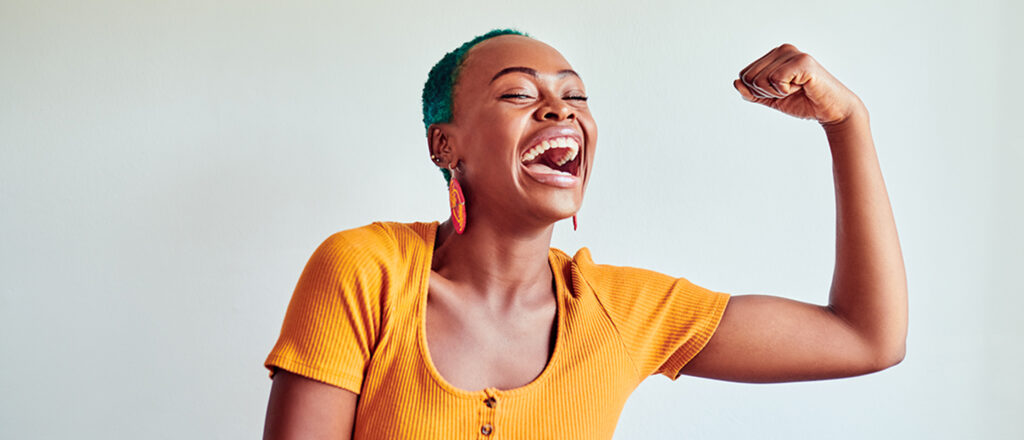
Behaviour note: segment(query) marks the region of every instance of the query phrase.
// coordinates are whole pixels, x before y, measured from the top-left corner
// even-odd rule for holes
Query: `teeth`
[[[578,153],[579,146],[575,139],[566,137],[547,140],[529,149],[523,156],[522,162],[531,161],[551,148],[564,148],[569,150],[563,157],[556,161],[556,165],[560,166],[575,159]]]

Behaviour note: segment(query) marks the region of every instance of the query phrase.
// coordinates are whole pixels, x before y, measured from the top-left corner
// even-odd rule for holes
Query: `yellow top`
[[[594,264],[587,248],[581,248],[573,258],[553,247],[548,254],[555,280],[558,310],[555,348],[543,372],[529,384],[513,389],[461,390],[445,381],[432,363],[426,343],[424,321],[429,274],[438,223],[377,223],[336,233],[322,243],[309,260],[299,280],[286,313],[280,337],[264,364],[272,374],[279,368],[361,394],[356,413],[354,439],[611,439],[626,398],[646,377],[660,373],[675,381],[682,367],[703,348],[716,329],[730,296],[700,287],[686,280],[642,269]]]

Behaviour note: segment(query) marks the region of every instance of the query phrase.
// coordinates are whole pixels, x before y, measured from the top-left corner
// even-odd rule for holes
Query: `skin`
[[[825,132],[832,156],[837,215],[836,260],[828,304],[821,306],[770,296],[757,295],[737,296],[731,299],[718,329],[705,348],[683,370],[684,374],[742,382],[779,382],[847,377],[878,371],[900,363],[904,357],[907,328],[907,291],[905,269],[892,211],[870,132],[868,111],[861,100],[808,55],[788,43],[774,49],[742,70],[733,85],[745,100],[773,108],[796,117],[817,120]]]
[[[438,167],[451,165],[466,194],[469,224],[464,234],[458,236],[447,221],[439,229],[428,294],[427,331],[432,362],[449,382],[464,389],[515,388],[531,381],[546,366],[555,307],[548,253],[554,222],[573,216],[581,205],[596,146],[596,125],[584,102],[567,98],[586,93],[578,76],[557,74],[571,67],[559,53],[542,42],[519,36],[500,36],[480,43],[470,51],[454,94],[454,116],[450,123],[431,125],[427,143]],[[837,213],[836,264],[827,306],[820,306],[767,295],[739,295],[732,297],[716,333],[702,351],[683,369],[683,374],[742,382],[780,382],[844,377],[877,371],[899,363],[904,356],[907,325],[907,292],[904,266],[893,216],[871,136],[867,109],[859,98],[808,55],[785,43],[744,68],[733,83],[742,98],[800,118],[817,120],[825,132],[832,153]],[[265,438],[350,438],[358,396],[352,392],[281,371],[275,377],[268,408]],[[575,127],[583,134],[581,184],[570,189],[541,184],[524,173],[520,160],[526,141],[540,128],[561,124]],[[492,82],[495,73],[511,66],[532,67],[538,74],[512,73]],[[474,361],[478,363],[459,369],[460,364]]]
[[[449,222],[442,223],[432,265],[426,315],[428,345],[434,365],[447,381],[461,389],[476,390],[491,386],[506,390],[527,384],[542,372],[551,353],[557,307],[548,257],[554,222],[573,216],[580,208],[596,145],[597,126],[586,104],[584,83],[558,51],[536,40],[518,36],[501,36],[482,42],[469,51],[455,91],[452,122],[432,125],[428,131],[428,147],[441,166],[459,163],[454,174],[464,189],[469,225],[462,235],[455,234]],[[560,188],[538,182],[528,175],[521,159],[539,130],[552,127],[570,127],[581,133],[582,181],[572,188]],[[509,67],[529,67],[536,75],[520,71],[494,76]]]

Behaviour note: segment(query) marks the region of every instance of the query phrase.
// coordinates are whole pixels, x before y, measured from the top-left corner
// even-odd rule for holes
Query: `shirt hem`
[[[724,314],[725,309],[731,296],[728,294],[720,292],[714,292],[717,296],[711,306],[711,313],[714,318],[713,324],[704,328],[699,332],[678,351],[683,355],[671,358],[662,370],[672,381],[677,380],[682,374],[682,370],[707,344],[713,336],[717,329]]]
[[[274,367],[279,368],[304,377],[348,390],[356,394],[360,393],[363,380],[361,376],[353,374],[328,370],[315,366],[309,365],[295,359],[287,357],[270,355],[263,365],[269,370],[269,377],[273,378],[276,371]]]

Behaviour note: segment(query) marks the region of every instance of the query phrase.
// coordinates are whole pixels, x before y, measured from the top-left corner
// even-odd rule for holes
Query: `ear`
[[[427,136],[429,152],[435,165],[444,168],[455,162],[456,155],[453,147],[453,143],[451,125],[447,123],[436,123],[429,126],[427,132]]]

